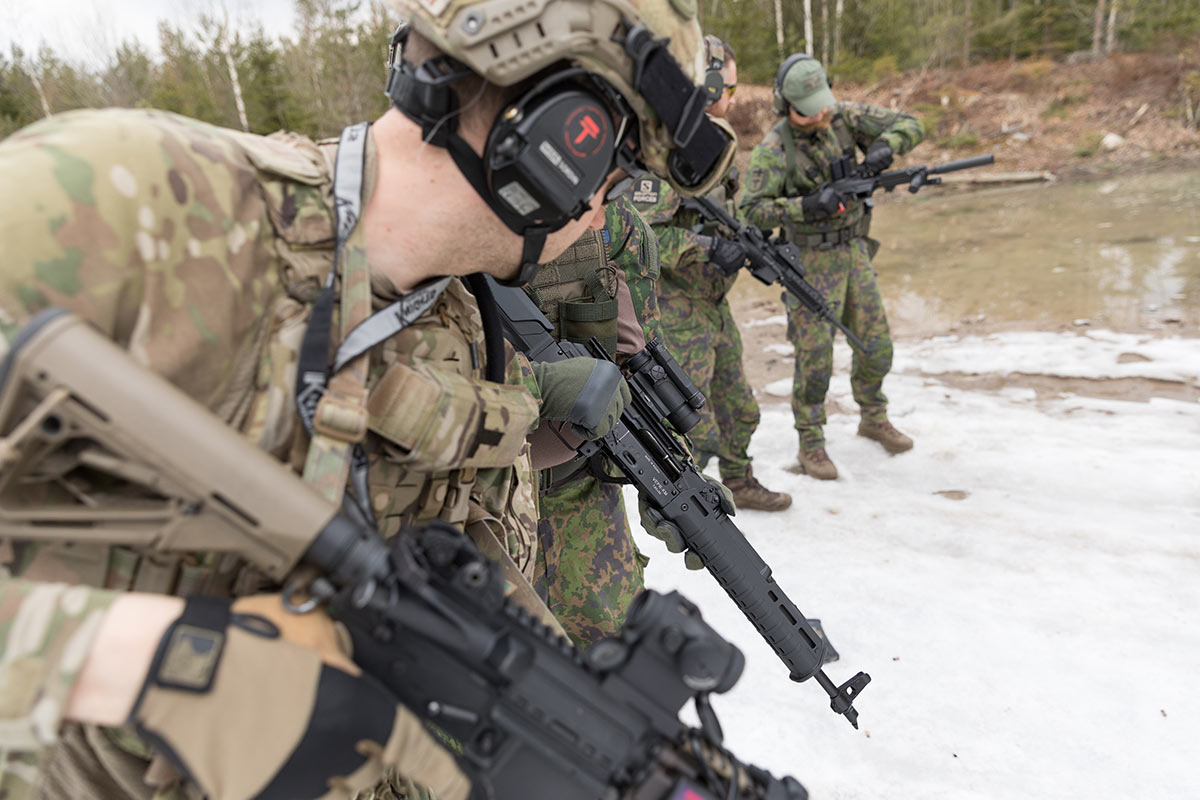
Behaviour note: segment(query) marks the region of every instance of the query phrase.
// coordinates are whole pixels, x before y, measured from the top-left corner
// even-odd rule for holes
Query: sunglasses
[[[737,88],[737,84],[724,84],[723,87],[725,92],[728,97],[733,97],[735,93]]]

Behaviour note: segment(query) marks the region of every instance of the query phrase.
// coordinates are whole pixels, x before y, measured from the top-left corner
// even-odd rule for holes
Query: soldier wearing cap
[[[880,244],[869,236],[871,204],[841,196],[831,183],[856,171],[873,175],[889,168],[895,154],[905,154],[924,138],[924,129],[916,117],[873,104],[837,102],[821,62],[797,53],[784,61],[774,81],[773,97],[775,114],[783,118],[752,152],[740,207],[748,223],[767,229],[780,228],[785,238],[801,247],[806,276],[848,328],[864,342],[867,353],[854,352],[850,382],[861,416],[858,434],[876,441],[893,454],[911,449],[913,441],[890,423],[882,383],[891,365],[893,349],[884,308],[871,261]],[[832,371],[832,327],[785,293],[788,316],[788,336],[796,352],[792,405],[799,441],[799,464],[804,473],[823,480],[837,479],[837,469],[826,452],[823,428],[826,420],[824,402]]]
[[[149,110],[83,111],[46,119],[0,143],[0,236],[7,247],[0,285],[0,350],[36,312],[54,305],[71,310],[335,501],[392,536],[409,523],[440,519],[463,527],[486,553],[501,561],[519,594],[534,574],[537,512],[525,437],[540,418],[561,421],[587,437],[604,435],[621,411],[627,390],[610,362],[581,358],[543,365],[485,346],[481,304],[458,278],[480,273],[523,284],[594,224],[624,173],[648,169],[692,192],[708,191],[733,158],[733,135],[704,118],[696,84],[702,65],[695,6],[664,0],[568,0],[512,19],[482,0],[453,4],[395,0],[410,25],[397,32],[387,92],[395,105],[373,124],[347,127],[339,142],[314,143],[296,135],[257,137]],[[424,782],[444,800],[463,800],[470,788],[452,760],[383,686],[353,664],[344,637],[326,613],[285,614],[274,584],[252,564],[207,552],[171,559],[93,538],[60,546],[2,539],[0,591],[0,788],[2,796],[215,798],[348,796],[392,767]],[[79,481],[70,472],[38,475],[2,502],[18,504],[43,493],[86,510],[122,489],[121,475],[103,475],[101,463]],[[189,659],[174,631],[184,621],[226,641],[188,692],[165,678],[165,665]]]

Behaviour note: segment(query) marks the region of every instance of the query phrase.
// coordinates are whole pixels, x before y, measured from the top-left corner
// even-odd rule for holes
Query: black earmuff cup
[[[528,223],[556,230],[582,214],[613,168],[617,131],[607,106],[595,94],[576,88],[525,99],[503,112],[490,133],[484,155],[491,191],[515,214]]]

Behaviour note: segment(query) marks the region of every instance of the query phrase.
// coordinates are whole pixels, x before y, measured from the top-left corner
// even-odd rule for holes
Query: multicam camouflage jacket
[[[335,236],[330,161],[316,144],[297,136],[259,137],[221,129],[159,111],[77,111],[45,120],[0,142],[0,237],[6,253],[0,268],[0,330],[7,341],[37,310],[60,306],[79,314],[246,437],[298,470],[305,460],[307,437],[294,411],[297,350],[314,300],[331,267]],[[536,544],[536,493],[524,438],[538,417],[538,402],[527,389],[530,372],[522,356],[509,362],[510,386],[484,381],[482,327],[474,299],[453,280],[435,304],[414,324],[371,352],[367,390],[371,503],[385,536],[412,522],[441,519],[465,526],[478,542],[491,538],[531,578]],[[103,604],[108,593],[89,595],[0,578],[0,647],[0,751],[50,744],[73,673],[61,658],[79,653],[90,609]],[[229,564],[205,554],[165,561],[109,545],[31,546],[3,540],[0,550],[10,574],[34,581],[57,581],[123,590],[249,593],[261,589],[265,579],[248,564]],[[387,280],[371,272],[372,303],[379,309],[398,294]],[[365,194],[373,189],[373,148],[368,147]],[[29,616],[47,624],[36,632],[18,621]],[[368,258],[348,245],[343,258]]]
[[[679,293],[694,298],[716,302],[725,296],[735,279],[709,264],[708,257],[712,236],[731,237],[734,232],[705,220],[698,212],[682,207],[682,198],[666,183],[655,178],[642,178],[636,182],[628,196],[652,227],[658,242],[662,276],[661,290],[665,294]],[[739,186],[738,172],[734,168],[708,196],[725,207],[733,216],[737,216],[735,199]]]
[[[752,152],[743,193],[739,205],[746,222],[764,229],[783,228],[790,238],[859,225],[868,211],[861,200],[850,204],[847,211],[830,220],[804,221],[800,199],[832,180],[831,165],[856,146],[865,152],[874,140],[883,139],[897,155],[906,153],[924,139],[924,128],[916,117],[880,106],[863,103],[838,103],[835,108],[834,123],[831,130],[806,133],[793,128],[783,119]],[[787,158],[790,147],[794,146],[794,159]]]

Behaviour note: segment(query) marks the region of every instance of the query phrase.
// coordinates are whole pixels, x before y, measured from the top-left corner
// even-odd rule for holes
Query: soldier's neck
[[[375,188],[362,219],[371,269],[384,275],[403,293],[430,278],[443,275],[464,275],[480,271],[503,277],[519,263],[520,242],[491,211],[459,171],[446,150],[424,143],[418,127],[393,108],[370,127],[377,151],[378,170]]]

